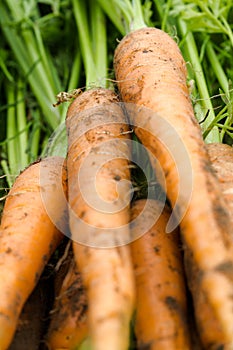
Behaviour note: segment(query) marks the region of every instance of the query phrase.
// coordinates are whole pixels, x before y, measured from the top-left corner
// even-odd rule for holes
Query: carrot
[[[143,28],[131,32],[121,41],[115,51],[114,62],[115,73],[121,97],[128,111],[131,124],[134,125],[136,135],[144,145],[153,155],[152,165],[156,168],[155,158],[160,163],[165,180],[163,184],[177,220],[181,228],[181,236],[184,247],[184,253],[187,277],[194,301],[195,313],[200,335],[205,348],[215,348],[227,346],[233,346],[233,282],[229,277],[233,272],[233,251],[229,233],[232,227],[225,202],[222,197],[219,184],[213,173],[199,125],[196,121],[186,82],[186,68],[184,60],[175,41],[164,31],[154,28]],[[199,307],[197,295],[204,300],[210,311],[206,315]],[[207,326],[210,313],[219,331],[215,333]],[[169,221],[168,227],[175,227],[175,222]],[[223,268],[228,265],[228,272]]]
[[[76,349],[82,342],[88,334],[87,321],[87,317],[86,313],[87,309],[87,301],[85,289],[83,285],[80,273],[77,268],[73,257],[70,262],[69,269],[64,279],[59,293],[56,297],[54,307],[51,313],[51,322],[49,326],[48,334],[46,338],[46,342],[50,350],[51,349]]]
[[[15,350],[30,349],[37,350],[40,348],[42,340],[47,329],[48,325],[48,314],[51,308],[51,302],[53,299],[53,289],[51,286],[53,282],[51,272],[49,268],[48,264],[43,273],[39,281],[27,300],[24,305],[17,323],[17,328],[12,341],[8,350]]]
[[[211,143],[207,145],[207,149],[213,169],[219,181],[222,192],[222,194],[225,199],[227,203],[228,208],[232,223],[233,223],[233,180],[232,176],[233,170],[233,148],[227,144],[217,143]],[[231,238],[233,234],[231,230]]]
[[[166,349],[170,350],[183,349],[191,349],[190,335],[188,327],[186,287],[181,248],[179,238],[179,233],[178,229],[168,234],[165,231],[170,213],[170,209],[166,206],[159,218],[149,231],[148,231],[138,239],[131,243],[131,247],[132,257],[136,279],[136,302],[135,333],[137,340],[139,349],[146,348],[152,350]],[[143,210],[146,200],[141,199],[134,202],[132,208],[132,219],[135,219]],[[145,224],[154,214],[152,210],[146,212],[137,229],[139,229],[143,232]],[[155,211],[162,203],[154,201],[153,206]]]
[[[63,238],[63,235],[57,227],[65,230],[67,218],[65,214],[66,212],[66,205],[65,196],[61,188],[63,186],[66,192],[66,171],[63,165],[63,160],[59,157],[51,157],[38,162],[31,165],[18,176],[8,195],[5,203],[1,222],[0,233],[0,335],[0,346],[1,350],[7,349],[11,342],[16,329],[19,316],[23,306],[36,285],[41,274],[49,258]]]
[[[129,239],[129,233],[128,222],[130,218],[129,203],[129,188],[128,181],[130,177],[128,156],[129,148],[127,141],[129,137],[129,128],[115,93],[107,89],[99,88],[100,89],[87,90],[72,103],[68,110],[66,122],[68,133],[68,154],[67,159],[69,210],[69,220],[75,260],[87,291],[88,305],[88,325],[93,350],[120,350],[128,349],[129,341],[130,320],[132,316],[134,300],[134,284],[133,271],[129,247],[124,245]]]

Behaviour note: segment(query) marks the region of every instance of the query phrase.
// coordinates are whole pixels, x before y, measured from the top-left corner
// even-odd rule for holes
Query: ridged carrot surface
[[[134,304],[134,284],[133,271],[129,247],[123,244],[129,239],[128,221],[130,217],[129,204],[129,183],[130,177],[128,156],[130,151],[127,142],[129,138],[129,127],[121,108],[118,104],[118,99],[115,93],[106,89],[93,89],[85,92],[72,103],[68,110],[66,122],[68,133],[68,154],[67,159],[69,210],[70,217],[69,222],[73,241],[74,256],[87,291],[88,305],[88,326],[93,350],[127,350],[129,345],[130,320],[132,316]]]
[[[233,247],[229,232],[232,228],[225,201],[222,196],[219,184],[213,172],[199,125],[196,121],[186,82],[186,65],[176,42],[164,31],[154,28],[143,28],[130,33],[121,41],[116,49],[114,59],[114,66],[116,78],[121,97],[126,104],[132,124],[138,137],[159,162],[164,172],[167,195],[180,220],[181,234],[184,247],[186,271],[188,282],[191,289],[195,307],[195,314],[203,344],[207,348],[216,349],[220,347],[227,349],[233,346],[233,283],[232,279],[233,271]],[[203,300],[208,307],[208,314],[202,311]],[[209,325],[214,323],[219,331],[214,333]]]
[[[42,161],[32,164],[18,176],[6,199],[0,227],[0,350],[8,349],[17,326],[18,319],[23,306],[38,281],[41,274],[51,255],[63,238],[63,234],[59,230],[56,225],[65,230],[67,218],[66,203],[66,194],[67,178],[66,169],[61,158],[57,157],[51,157]]]
[[[207,145],[207,149],[213,169],[219,181],[222,192],[223,197],[225,198],[231,219],[233,224],[233,181],[232,177],[233,171],[233,147],[227,144],[217,143],[211,143]],[[231,236],[233,240],[233,231],[231,231]]]
[[[139,238],[134,241],[130,244],[131,249],[136,281],[136,295],[135,332],[137,340],[138,349],[163,350],[192,349],[191,344],[191,340],[187,312],[187,299],[186,280],[184,271],[181,244],[179,238],[179,230],[177,229],[168,234],[166,231],[166,227],[170,214],[169,208],[165,206],[161,214],[152,227]],[[133,220],[141,213],[144,208],[146,200],[138,200],[133,203],[131,212]],[[147,212],[140,224],[140,231],[144,232],[145,223],[149,221],[154,212],[152,210]],[[154,201],[154,208],[158,207],[164,204]]]
[[[67,273],[63,281],[60,291],[56,297],[54,306],[51,315],[51,320],[48,333],[46,338],[46,342],[51,350],[62,349],[76,349],[88,335],[87,318],[87,308],[88,308],[85,288],[84,288],[81,277],[74,260],[72,259]]]

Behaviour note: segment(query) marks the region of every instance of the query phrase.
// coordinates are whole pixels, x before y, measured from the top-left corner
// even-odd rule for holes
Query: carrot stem
[[[29,158],[27,153],[28,141],[28,132],[26,115],[25,111],[24,90],[23,90],[25,85],[21,79],[19,79],[17,91],[17,105],[16,109],[17,117],[18,145],[18,149],[17,151],[19,155],[19,164],[17,173],[20,170],[22,170],[27,166],[29,162]]]
[[[96,0],[90,0],[91,30],[91,41],[94,59],[96,67],[96,72],[97,78],[96,83],[102,87],[106,87],[107,68],[108,64],[107,59],[107,47],[106,43],[107,41],[106,26],[105,17],[101,8]]]
[[[17,175],[18,155],[17,151],[16,132],[16,120],[15,115],[16,111],[15,106],[15,95],[14,88],[12,84],[7,84],[7,97],[8,107],[9,105],[7,112],[7,141],[8,139],[7,148],[7,154],[9,162],[9,169],[10,173],[14,175],[14,177]],[[15,178],[10,177],[8,175],[7,180],[9,186],[12,186],[14,179]]]
[[[118,5],[114,0],[112,1],[98,0],[98,2],[102,9],[107,15],[110,19],[118,31],[123,35],[124,35],[125,31],[125,26],[120,15],[119,14],[120,10]]]
[[[228,111],[228,115],[225,122],[224,121],[224,126],[229,127],[232,123],[232,91],[229,91],[230,86],[230,82],[229,82],[225,73],[221,65],[210,40],[209,39],[206,45],[206,52],[208,59],[222,89],[225,94],[225,98]],[[226,130],[222,127],[220,134],[220,139],[222,143]]]
[[[83,59],[85,71],[86,81],[86,87],[88,88],[92,86],[97,83],[100,87],[106,87],[107,63],[107,43],[106,26],[104,13],[99,5],[97,1],[90,0],[89,4],[90,6],[90,26],[88,16],[87,7],[85,3],[80,0],[77,1],[73,0],[72,2],[73,4],[74,14],[78,31],[81,50],[81,54]]]
[[[81,70],[81,56],[79,51],[77,51],[75,57],[74,56],[74,61],[72,67],[71,73],[68,85],[68,91],[72,90],[76,88],[77,88],[80,74]]]
[[[29,136],[28,141],[28,145],[30,145],[30,149],[26,150],[29,154],[29,162],[31,162],[35,161],[38,157],[39,152],[39,148],[41,132],[40,117],[40,113],[38,109],[34,110],[36,111],[32,111],[33,122],[32,125],[32,130]]]
[[[75,60],[75,66],[73,67],[71,77],[69,83],[69,91],[77,87],[77,75],[79,75],[81,68],[81,57],[84,63],[84,66],[86,82],[86,88],[90,88],[93,84],[97,84],[102,87],[106,87],[107,83],[107,69],[108,65],[107,54],[107,39],[105,17],[101,8],[97,2],[90,0],[90,12],[91,24],[90,26],[86,4],[80,0],[78,1],[73,0],[73,4],[74,14],[79,35],[79,39],[81,50],[81,56],[79,53]],[[67,148],[67,138],[65,124],[61,123],[52,136],[49,144],[45,149],[44,154],[50,155],[55,155],[66,156]],[[66,113],[64,111],[62,118],[62,123],[65,119]]]
[[[130,29],[132,30],[136,30],[141,28],[146,27],[146,25],[144,21],[142,8],[140,0],[132,0],[133,14],[134,14],[132,24],[130,25]]]
[[[92,47],[91,46],[91,40],[89,30],[89,26],[87,18],[87,14],[86,3],[80,0],[72,0],[72,1],[76,23],[78,29],[80,44],[81,53],[82,55],[85,69],[86,79],[86,86],[91,86],[96,80],[96,68],[94,63]]]
[[[26,24],[26,28],[21,28],[20,37],[17,32],[19,24],[24,18],[21,10],[21,6],[18,5],[18,2],[13,4],[11,1],[6,0],[6,3],[0,2],[0,14],[1,12],[0,21],[3,32],[24,74],[26,75],[32,90],[35,95],[44,114],[46,120],[51,128],[55,129],[59,122],[60,114],[58,110],[52,107],[52,103],[56,94],[51,79],[49,80],[44,66],[41,61],[41,54],[38,48],[35,37],[28,23]]]
[[[188,61],[191,62],[192,68],[194,72],[195,78],[197,85],[202,107],[206,112],[209,111],[208,118],[201,124],[202,126],[203,134],[208,128],[210,123],[215,119],[215,115],[209,94],[205,78],[198,54],[197,48],[193,34],[189,31],[186,24],[183,20],[179,18],[178,23],[179,29],[184,40],[184,48]],[[207,143],[212,142],[219,142],[220,140],[218,128],[214,127],[208,130],[208,135],[206,134],[205,140]]]
[[[206,53],[214,72],[222,89],[226,93],[228,90],[229,85],[228,80],[224,71],[221,64],[220,63],[217,55],[216,54],[212,44],[210,40],[208,40],[206,46]]]
[[[99,3],[104,11],[110,19],[121,34],[121,35],[125,35],[127,33],[131,30],[130,26],[132,25],[132,21],[134,16],[134,10],[130,1],[128,0],[121,1],[113,0],[108,1],[108,2],[104,0],[98,0]]]

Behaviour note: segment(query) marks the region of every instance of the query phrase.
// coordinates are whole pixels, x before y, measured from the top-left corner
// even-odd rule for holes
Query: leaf
[[[147,25],[149,26],[151,22],[151,19],[153,12],[151,8],[152,6],[152,1],[150,0],[146,0],[142,7],[144,20]]]
[[[5,63],[7,60],[6,61],[7,54],[6,50],[0,49],[0,66],[7,79],[12,82],[14,81],[14,79],[10,72],[9,71]]]

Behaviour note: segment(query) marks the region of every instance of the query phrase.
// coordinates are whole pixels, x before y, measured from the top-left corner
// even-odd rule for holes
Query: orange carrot
[[[66,121],[68,132],[68,150],[67,163],[68,177],[69,219],[75,259],[82,276],[83,282],[87,290],[88,304],[88,325],[93,350],[120,350],[128,349],[129,339],[130,320],[132,316],[134,300],[134,284],[133,271],[129,247],[124,245],[129,239],[129,233],[128,222],[130,217],[129,206],[129,181],[130,176],[128,160],[129,148],[127,141],[129,137],[127,121],[118,103],[118,99],[114,92],[106,89],[93,89],[85,92],[74,101],[69,108]]]
[[[181,235],[184,247],[186,270],[187,277],[194,302],[196,318],[203,344],[207,348],[211,348],[233,346],[233,280],[228,276],[233,274],[233,247],[229,232],[232,228],[225,201],[223,200],[219,184],[213,173],[199,125],[196,121],[186,82],[187,77],[185,62],[175,41],[164,31],[154,28],[144,28],[129,33],[119,44],[114,55],[114,67],[120,93],[128,111],[131,123],[135,128],[135,133],[147,149],[151,151],[162,167],[164,175],[167,195],[181,228]],[[208,325],[208,321],[210,314],[220,332],[214,333]],[[210,311],[206,315],[199,306],[200,297],[204,300]],[[228,266],[227,273],[223,266]],[[151,164],[156,167],[154,159]]]
[[[48,314],[51,308],[51,300],[53,300],[53,288],[51,288],[53,281],[50,268],[48,265],[45,268],[42,274],[38,283],[34,289],[25,303],[22,310],[17,324],[17,328],[12,341],[8,350],[36,349],[40,348],[43,337],[47,329],[48,323]]]
[[[190,333],[188,327],[187,308],[186,287],[182,256],[178,229],[168,234],[165,231],[170,214],[170,209],[166,206],[159,218],[148,232],[147,232],[138,239],[131,243],[131,249],[136,281],[136,302],[135,333],[139,349],[164,350],[191,349]],[[132,219],[135,219],[143,210],[146,200],[137,200],[132,207]],[[142,233],[146,223],[153,214],[152,210],[148,212],[139,225]],[[153,206],[157,208],[163,204],[155,201]]]
[[[56,226],[65,230],[67,218],[65,214],[66,210],[65,191],[66,193],[66,170],[63,164],[63,160],[58,157],[51,157],[38,162],[31,165],[18,176],[7,197],[3,212],[0,230],[0,331],[0,346],[1,350],[7,349],[11,342],[16,329],[19,316],[23,306],[36,285],[41,274],[49,258],[63,238],[63,235]],[[61,191],[64,187],[64,193]]]
[[[128,160],[129,148],[127,141],[129,137],[129,128],[115,93],[106,89],[93,89],[85,92],[74,101],[69,108],[66,121],[68,132],[68,154],[67,159],[69,210],[69,220],[72,237],[75,260],[82,276],[84,285],[87,289],[88,305],[88,319],[92,349],[97,350],[120,350],[128,349],[130,322],[132,316],[134,299],[134,279],[129,247],[124,245],[129,239],[128,221],[130,217],[129,206],[129,183],[130,176]]]
[[[50,350],[61,349],[76,349],[82,342],[88,334],[87,321],[87,301],[85,289],[83,285],[80,273],[77,268],[74,259],[72,258],[68,271],[64,279],[59,293],[56,297],[54,307],[51,314],[51,322],[50,324],[46,342]]]
[[[222,192],[223,197],[225,198],[231,219],[233,224],[233,180],[232,176],[233,172],[233,148],[227,144],[217,143],[211,143],[207,145],[207,149],[213,169],[219,181]],[[233,237],[233,233],[231,230],[231,237]]]

